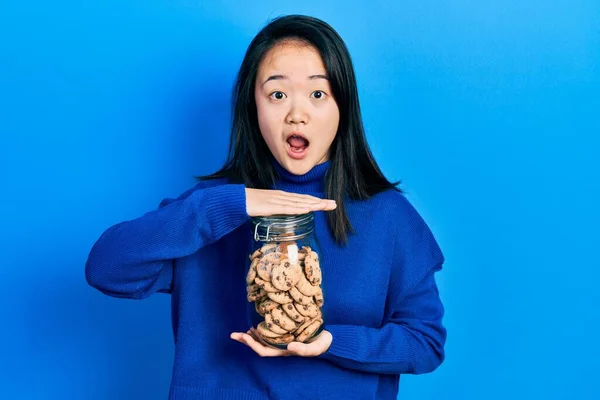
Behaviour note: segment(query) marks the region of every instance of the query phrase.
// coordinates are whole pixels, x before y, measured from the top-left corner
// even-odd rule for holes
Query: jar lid
[[[252,221],[255,226],[254,235],[254,240],[267,242],[274,241],[291,241],[299,239],[306,236],[314,231],[314,212],[300,215],[279,215],[260,217],[253,217]]]

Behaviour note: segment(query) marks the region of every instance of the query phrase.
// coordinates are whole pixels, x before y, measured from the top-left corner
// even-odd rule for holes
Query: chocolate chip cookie
[[[272,285],[281,291],[287,291],[294,287],[298,282],[303,274],[302,269],[298,264],[293,264],[286,258],[282,258],[279,263],[280,264],[274,266],[271,272],[271,279]]]

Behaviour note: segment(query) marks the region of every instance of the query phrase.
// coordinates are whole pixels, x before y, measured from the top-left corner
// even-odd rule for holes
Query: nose
[[[309,118],[304,106],[297,101],[293,101],[291,107],[286,117],[286,123],[291,124],[307,124]]]

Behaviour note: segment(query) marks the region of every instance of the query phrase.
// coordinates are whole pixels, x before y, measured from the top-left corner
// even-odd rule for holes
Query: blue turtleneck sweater
[[[444,258],[430,230],[416,211],[401,193],[391,190],[380,193],[365,201],[346,200],[346,209],[354,230],[346,246],[337,245],[329,231],[324,212],[315,213],[316,231],[324,258],[323,272],[326,279],[325,328],[332,333],[333,341],[327,352],[316,358],[294,357],[261,358],[248,347],[229,338],[230,332],[244,332],[248,329],[245,273],[248,245],[252,237],[250,217],[246,213],[245,186],[220,180],[202,181],[176,198],[163,200],[157,209],[133,220],[120,223],[106,230],[92,248],[86,266],[86,278],[90,285],[110,296],[141,299],[158,292],[170,294],[172,299],[172,324],[175,342],[175,353],[170,398],[175,400],[190,399],[396,399],[400,374],[432,372],[443,361],[446,332],[442,325],[443,309],[433,274],[442,268]],[[324,177],[330,162],[324,162],[302,176],[293,175],[275,163],[281,176],[276,185],[277,189],[323,197]]]

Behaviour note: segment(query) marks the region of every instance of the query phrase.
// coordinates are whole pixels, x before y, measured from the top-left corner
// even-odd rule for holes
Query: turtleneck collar
[[[288,171],[283,167],[273,158],[273,164],[279,176],[275,184],[275,188],[281,190],[298,193],[323,193],[324,191],[325,176],[330,166],[330,162],[329,160],[315,166],[305,174],[301,175],[295,175]]]

